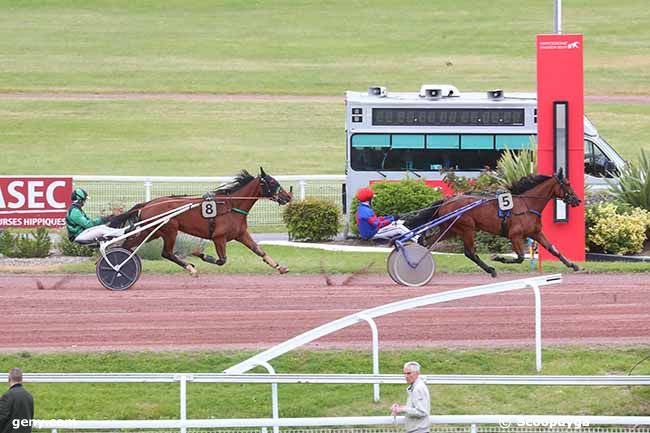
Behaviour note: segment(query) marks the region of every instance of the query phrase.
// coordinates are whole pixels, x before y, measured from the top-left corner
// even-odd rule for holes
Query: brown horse
[[[503,263],[521,263],[524,259],[524,238],[531,238],[539,243],[552,254],[560,259],[567,266],[579,271],[578,266],[566,259],[546,237],[542,231],[541,212],[552,198],[559,198],[572,207],[578,206],[581,202],[560,169],[557,174],[550,176],[541,175],[524,177],[510,187],[514,204],[509,216],[499,216],[499,207],[496,199],[472,195],[458,195],[436,203],[430,207],[422,210],[412,217],[406,219],[407,227],[412,228],[434,218],[443,216],[483,198],[486,202],[464,213],[455,221],[440,224],[440,229],[443,236],[447,229],[461,238],[463,242],[465,255],[493,277],[497,277],[495,269],[482,261],[476,253],[474,244],[476,231],[481,230],[496,235],[500,235],[509,239],[516,254],[516,258],[494,255],[490,258]]]
[[[110,225],[116,227],[148,219],[188,204],[197,204],[189,210],[174,217],[154,233],[149,241],[162,236],[163,244],[162,256],[189,271],[192,276],[198,275],[194,265],[186,262],[173,253],[178,231],[205,239],[212,239],[219,259],[197,252],[192,254],[206,262],[222,266],[227,262],[226,243],[232,240],[237,240],[262,258],[264,262],[282,274],[287,273],[288,269],[275,261],[258,246],[247,230],[247,214],[259,198],[267,198],[281,205],[288,203],[292,198],[273,177],[267,174],[260,167],[261,173],[255,178],[243,169],[231,182],[225,184],[203,197],[170,196],[158,198],[145,203],[138,204],[126,212],[113,218]],[[122,247],[130,249],[142,243],[152,228],[126,239]],[[217,208],[212,217],[205,217],[201,203],[207,200],[215,202]]]

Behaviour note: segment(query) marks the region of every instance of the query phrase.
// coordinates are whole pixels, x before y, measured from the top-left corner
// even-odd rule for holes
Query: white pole
[[[279,433],[279,426],[277,423],[279,419],[278,394],[277,383],[272,383],[272,417],[275,423],[273,427],[274,433]],[[276,374],[275,370],[267,361],[262,361],[257,364],[267,369],[270,374]]]
[[[180,420],[185,421],[187,418],[186,390],[187,380],[187,375],[180,375]],[[187,429],[184,427],[180,428],[180,433],[186,433]]]
[[[542,371],[542,356],[541,333],[541,296],[539,286],[533,283],[529,285],[533,288],[535,300],[535,336],[536,358],[536,369],[538,373]]]
[[[365,316],[360,316],[363,320],[367,322],[370,326],[372,334],[372,341],[373,363],[373,374],[378,375],[379,373],[379,363],[378,330],[376,325],[373,319]],[[375,403],[380,401],[380,384],[376,383],[373,385],[374,399]]]
[[[145,190],[145,201],[147,201],[147,202],[151,200],[151,196],[152,182],[151,180],[147,180],[144,182]]]
[[[304,201],[306,196],[306,183],[308,183],[304,180],[300,180],[299,183],[299,197],[301,201]]]
[[[555,20],[554,32],[557,34],[561,34],[562,32],[562,0],[555,0],[555,6],[554,10]]]

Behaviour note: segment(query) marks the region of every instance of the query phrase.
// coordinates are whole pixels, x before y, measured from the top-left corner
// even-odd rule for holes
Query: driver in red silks
[[[403,225],[402,221],[395,221],[394,217],[390,216],[377,216],[371,206],[371,202],[374,196],[374,192],[369,188],[362,188],[357,191],[356,197],[359,201],[359,205],[356,214],[356,221],[359,232],[362,238],[368,240],[374,238],[382,238],[390,240],[409,231],[410,230]]]

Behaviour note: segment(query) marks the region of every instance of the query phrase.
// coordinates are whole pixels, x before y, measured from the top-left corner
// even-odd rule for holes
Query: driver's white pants
[[[398,220],[378,230],[373,239],[385,239],[392,240],[411,231],[404,225],[404,221]]]
[[[76,242],[82,244],[88,244],[99,243],[100,240],[104,240],[112,238],[118,237],[124,234],[126,228],[112,228],[106,225],[99,225],[87,229],[80,233],[74,240]]]

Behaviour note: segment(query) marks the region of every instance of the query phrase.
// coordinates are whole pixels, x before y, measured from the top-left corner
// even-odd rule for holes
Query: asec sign
[[[72,189],[72,178],[14,177],[0,177],[0,227],[35,227],[39,226],[54,227],[61,227],[65,225],[65,217],[70,204]]]

